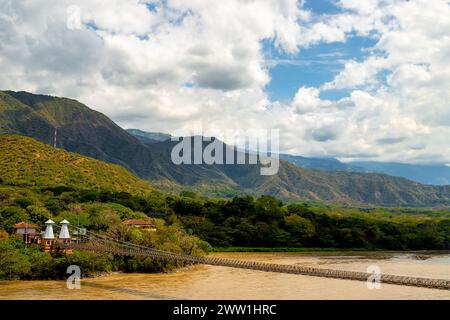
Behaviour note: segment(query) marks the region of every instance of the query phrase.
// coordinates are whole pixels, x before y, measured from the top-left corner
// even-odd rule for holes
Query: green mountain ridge
[[[0,177],[4,184],[43,188],[53,188],[63,186],[76,189],[106,190],[119,192],[123,191],[138,194],[152,192],[151,184],[136,177],[120,166],[103,162],[63,150],[54,148],[29,137],[3,134],[0,138]]]
[[[450,187],[446,186],[438,187],[423,185],[404,179],[381,174],[344,172],[326,172],[314,170],[305,170],[285,161],[280,161],[280,170],[276,176],[260,176],[260,165],[176,165],[172,163],[170,156],[172,148],[176,142],[170,141],[152,141],[148,143],[133,136],[102,114],[72,99],[38,95],[25,92],[0,91],[0,132],[21,134],[31,136],[47,144],[53,144],[54,133],[57,128],[57,147],[103,161],[119,164],[143,179],[152,181],[155,185],[164,184],[169,189],[180,189],[188,187],[203,193],[243,193],[255,195],[266,194],[276,196],[284,200],[309,200],[360,205],[405,206],[430,206],[450,203]]]
[[[280,154],[281,159],[294,164],[299,167],[307,169],[313,169],[325,171],[343,171],[352,172],[375,173],[388,174],[386,175],[401,177],[418,182],[422,184],[439,185],[450,185],[450,167],[442,163],[434,163],[412,164],[397,162],[365,161],[356,161],[344,163],[334,158],[317,158],[286,154]]]

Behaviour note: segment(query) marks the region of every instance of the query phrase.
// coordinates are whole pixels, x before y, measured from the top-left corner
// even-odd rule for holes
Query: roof
[[[70,222],[64,219],[64,220],[59,223],[61,224],[70,224]]]
[[[56,223],[52,220],[50,219],[45,222],[47,224],[52,224]]]
[[[155,224],[154,222],[142,219],[130,219],[122,222],[124,225],[139,226],[155,226]]]
[[[38,228],[38,226],[34,224],[25,222],[19,222],[14,225],[14,228],[18,229],[23,228]]]

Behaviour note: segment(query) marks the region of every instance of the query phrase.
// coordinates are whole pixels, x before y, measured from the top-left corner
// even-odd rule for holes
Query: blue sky
[[[295,95],[299,87],[305,86],[310,87],[318,87],[327,82],[332,81],[337,74],[343,70],[343,65],[345,61],[354,60],[359,62],[369,55],[368,50],[374,46],[378,40],[367,37],[358,36],[354,34],[350,34],[345,42],[322,43],[306,48],[302,48],[297,54],[293,55],[282,53],[274,47],[273,42],[264,42],[264,51],[267,57],[272,60],[276,65],[270,68],[269,72],[271,80],[269,84],[265,88],[272,101],[276,101],[289,102]],[[312,11],[314,15],[332,14],[336,14],[343,11],[333,4],[333,0],[309,0],[305,2],[304,7]],[[325,92],[321,92],[321,98],[331,100],[337,100],[348,95],[350,90],[330,90]]]
[[[305,0],[304,4],[304,8],[308,9],[312,11],[317,14],[332,14],[339,13],[340,9],[335,4],[336,1],[332,0]]]
[[[274,60],[281,60],[278,64],[270,69],[270,73],[271,80],[266,89],[272,101],[290,101],[300,87],[304,86],[317,87],[334,79],[337,74],[343,70],[343,62],[350,60],[361,61],[368,54],[365,50],[374,46],[376,42],[374,39],[353,36],[343,43],[319,44],[306,49],[302,49],[299,53],[293,56],[278,54],[274,48],[267,50]],[[334,90],[322,93],[322,98],[327,99],[335,100],[347,95],[350,91],[342,90]]]

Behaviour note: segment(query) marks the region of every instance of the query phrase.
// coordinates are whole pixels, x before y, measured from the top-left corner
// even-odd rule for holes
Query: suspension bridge
[[[181,262],[187,264],[200,264],[244,269],[268,272],[272,272],[290,274],[348,280],[362,281],[366,282],[375,276],[370,273],[321,268],[267,263],[214,257],[200,256],[195,256],[158,250],[153,248],[122,241],[103,235],[87,231],[87,238],[81,242],[74,242],[66,244],[57,244],[58,246],[71,249],[125,256],[147,258],[168,262],[172,261]],[[450,280],[382,274],[378,277],[381,283],[445,290],[450,290]]]

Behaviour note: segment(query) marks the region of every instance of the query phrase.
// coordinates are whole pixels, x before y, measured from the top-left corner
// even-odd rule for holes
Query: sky
[[[264,129],[279,129],[281,152],[316,157],[335,157],[342,160],[392,161],[410,163],[450,163],[450,0],[229,0],[225,1],[187,0],[142,1],[136,0],[0,0],[0,89],[32,92],[74,98],[107,115],[123,127],[170,133],[201,127],[206,131],[221,138],[225,130]]]

